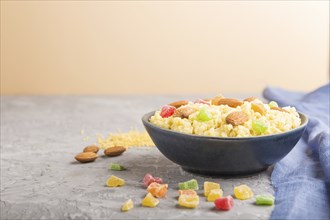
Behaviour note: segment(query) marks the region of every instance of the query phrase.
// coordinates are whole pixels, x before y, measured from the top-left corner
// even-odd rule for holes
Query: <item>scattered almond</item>
[[[227,98],[223,98],[219,100],[216,105],[227,105],[231,107],[236,108],[237,106],[241,106],[243,103],[242,101],[235,99]]]
[[[282,108],[278,107],[271,107],[272,110],[275,110],[283,112],[290,113],[288,111]]]
[[[176,108],[178,108],[184,105],[187,105],[189,102],[185,100],[181,100],[179,101],[173,102],[167,105],[174,106]]]
[[[82,163],[91,162],[98,158],[98,155],[96,153],[92,152],[84,152],[82,153],[81,153],[75,156],[75,159],[80,162]]]
[[[95,145],[90,145],[92,146],[88,146],[84,148],[83,152],[90,152],[97,153],[98,152],[100,148],[99,147]]]
[[[247,98],[242,101],[244,101],[251,102],[259,98],[256,97],[254,96],[251,97]]]
[[[104,150],[104,154],[107,156],[113,157],[114,156],[118,156],[122,154],[122,153],[126,151],[126,148],[122,146],[116,146],[114,147],[110,147]]]
[[[258,112],[262,115],[264,115],[266,112],[266,110],[263,104],[259,103],[251,103],[251,108],[252,108],[254,112]]]
[[[175,117],[188,118],[189,116],[190,115],[196,111],[192,108],[188,106],[184,106],[182,107],[181,107],[177,109],[175,110],[177,111],[175,111],[173,116]]]
[[[243,124],[247,121],[249,120],[249,116],[245,113],[240,111],[236,111],[231,113],[226,116],[226,121],[228,124],[232,124],[234,126]]]

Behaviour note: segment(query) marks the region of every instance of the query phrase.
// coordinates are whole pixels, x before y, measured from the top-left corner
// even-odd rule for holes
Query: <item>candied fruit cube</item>
[[[198,206],[199,202],[199,196],[197,195],[187,195],[183,194],[179,196],[178,202],[179,206],[185,207],[188,208],[196,208]]]
[[[212,189],[220,189],[220,184],[214,182],[210,182],[206,181],[204,183],[204,196],[206,196],[207,197]]]
[[[195,179],[191,179],[193,180],[190,180],[186,182],[188,187],[188,189],[198,190],[199,189],[197,180]]]
[[[179,182],[179,184],[178,185],[180,190],[186,190],[188,187],[186,182]]]
[[[161,184],[163,183],[163,182],[162,178],[158,177],[154,177],[153,181],[151,182],[155,182]],[[150,184],[150,183],[149,182],[149,184]]]
[[[125,183],[126,182],[122,179],[113,175],[109,177],[106,183],[107,186],[110,187],[114,187],[123,186]]]
[[[274,200],[275,200],[274,196],[270,195],[257,195],[256,198],[256,204],[259,205],[268,205],[270,206],[274,204]]]
[[[153,177],[150,173],[146,173],[148,174],[145,174],[144,179],[143,178],[144,185],[148,187],[151,183],[156,182],[160,184],[164,183],[163,182],[162,179],[158,177]]]
[[[208,121],[212,119],[212,114],[206,109],[208,108],[202,107],[199,112],[197,116],[197,118],[198,120],[203,122]]]
[[[176,109],[175,107],[168,105],[164,105],[166,106],[163,106],[161,110],[160,115],[162,118],[167,118],[173,115]]]
[[[191,179],[191,180],[184,182],[180,182],[178,185],[180,190],[186,190],[188,189],[197,190],[199,189],[197,180],[195,179]]]
[[[148,186],[147,191],[153,195],[154,196],[160,198],[165,197],[167,193],[168,184],[161,184],[154,182],[152,183]]]
[[[212,189],[208,195],[207,197],[207,201],[212,202],[213,202],[217,199],[222,197],[223,196],[223,192],[222,189]]]
[[[184,195],[182,194],[187,195],[197,195],[197,194],[195,190],[191,190],[190,189],[186,190],[178,190],[179,195]]]
[[[215,207],[220,210],[230,210],[234,205],[234,200],[230,195],[223,198],[219,198],[214,201]]]
[[[159,200],[154,197],[151,193],[148,193],[142,201],[142,206],[149,207],[155,207],[159,204]]]
[[[109,168],[110,170],[121,171],[125,169],[124,167],[119,164],[115,163],[111,163],[109,166]]]
[[[134,204],[132,200],[130,199],[126,201],[122,206],[121,210],[124,212],[125,212],[133,208],[134,206]]]
[[[242,184],[244,185],[239,185],[241,186],[234,187],[234,194],[237,199],[244,200],[249,199],[253,197],[253,193],[251,189],[246,185]]]
[[[262,134],[266,132],[268,127],[266,124],[261,121],[257,120],[253,120],[252,123],[252,129],[258,134]]]
[[[151,181],[153,178],[154,177],[150,174],[149,173],[145,174],[145,175],[143,179],[144,184],[145,186],[149,186],[149,183],[151,183]]]

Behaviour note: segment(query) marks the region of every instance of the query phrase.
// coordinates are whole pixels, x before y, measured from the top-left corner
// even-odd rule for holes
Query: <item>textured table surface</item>
[[[274,207],[261,207],[254,205],[253,199],[244,201],[235,200],[235,207],[230,211],[218,211],[214,209],[213,203],[207,202],[202,195],[203,190],[199,190],[200,198],[200,206],[196,209],[184,209],[177,206],[177,182],[194,178],[198,180],[201,189],[203,181],[207,180],[219,182],[224,191],[224,195],[232,194],[233,187],[243,183],[248,184],[253,189],[255,194],[267,193],[272,194],[273,190],[270,184],[270,170],[252,176],[231,178],[215,178],[200,176],[185,172],[177,165],[167,159],[154,147],[129,148],[122,156],[111,158],[100,157],[93,163],[82,164],[75,162],[74,156],[82,151],[83,147],[96,142],[96,134],[101,134],[106,137],[109,132],[115,132],[119,130],[125,132],[135,128],[139,130],[143,129],[140,118],[145,113],[158,108],[163,104],[181,98],[177,96],[70,96],[38,97],[34,96],[20,97],[2,96],[1,102],[1,219],[229,219],[268,219]],[[146,191],[142,183],[142,178],[146,172],[162,177],[164,181],[170,185],[167,197],[161,200],[159,206],[155,208],[147,208],[140,205]],[[108,188],[104,185],[108,177],[113,174],[126,179],[126,185],[119,188]],[[135,202],[135,208],[126,213],[120,211],[121,204],[130,197]],[[126,166],[127,171],[111,171],[106,168],[110,162],[117,162]],[[80,134],[83,128],[85,134]],[[90,139],[86,141],[88,135]]]

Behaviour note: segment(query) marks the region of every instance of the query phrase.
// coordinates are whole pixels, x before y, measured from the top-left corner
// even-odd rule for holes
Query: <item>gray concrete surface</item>
[[[269,218],[273,207],[260,207],[253,204],[253,199],[244,201],[235,200],[235,207],[230,211],[219,211],[215,210],[212,203],[206,202],[205,197],[200,196],[200,206],[193,210],[177,207],[177,182],[194,178],[198,179],[201,189],[204,179],[219,182],[223,189],[225,195],[232,194],[233,186],[244,183],[250,185],[255,194],[268,193],[272,194],[273,190],[270,184],[270,170],[249,177],[233,178],[214,178],[200,176],[185,172],[177,165],[168,160],[154,147],[130,148],[124,155],[114,158],[101,157],[92,163],[82,164],[75,162],[74,156],[81,151],[83,147],[96,141],[95,134],[99,133],[105,136],[110,132],[123,131],[128,131],[132,128],[143,129],[140,119],[143,114],[159,107],[163,104],[181,98],[172,96],[153,97],[149,96],[93,96],[19,97],[1,96],[1,219],[265,219]],[[146,171],[161,177],[170,185],[167,197],[160,200],[159,206],[155,208],[147,208],[140,205],[146,191],[142,183],[142,179]],[[108,188],[104,185],[108,177],[113,174],[126,179],[126,185],[119,188]],[[135,209],[123,214],[120,210],[121,204],[130,197],[135,202]],[[111,171],[106,168],[110,162],[117,162],[127,167],[127,171]],[[86,132],[83,136],[80,132],[81,128]],[[92,137],[87,141],[83,139],[87,136]],[[202,195],[202,188],[198,193]]]

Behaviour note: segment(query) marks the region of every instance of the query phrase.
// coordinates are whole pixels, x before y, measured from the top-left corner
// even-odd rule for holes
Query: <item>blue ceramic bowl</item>
[[[151,138],[161,153],[170,160],[179,165],[184,169],[191,172],[209,175],[245,175],[265,170],[269,166],[279,161],[289,153],[300,139],[308,122],[308,118],[304,114],[299,113],[301,120],[301,125],[295,129],[282,133],[255,137],[233,138],[212,137],[187,134],[161,128],[150,123],[149,119],[155,112],[151,112],[146,114],[142,117],[142,121]]]

